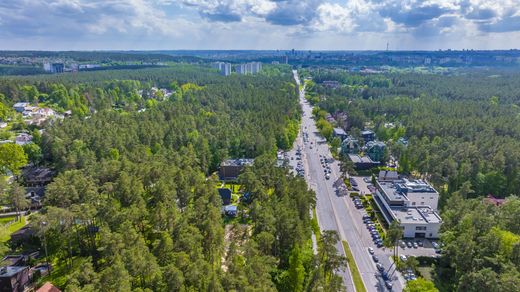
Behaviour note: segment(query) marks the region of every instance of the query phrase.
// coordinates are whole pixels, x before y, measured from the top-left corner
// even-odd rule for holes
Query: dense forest
[[[436,270],[436,283],[438,288],[444,291],[517,291],[520,287],[520,201],[518,197],[520,193],[520,123],[520,73],[511,71],[490,72],[485,70],[459,71],[451,75],[413,74],[354,74],[339,70],[316,70],[302,74],[313,77],[308,86],[310,93],[308,98],[326,112],[333,113],[344,112],[348,115],[347,128],[354,134],[367,127],[374,129],[380,140],[387,141],[392,154],[399,160],[399,169],[401,173],[424,177],[434,184],[441,193],[441,215],[444,221],[441,238],[445,247]],[[482,198],[488,195],[509,199],[500,207],[484,204]],[[341,85],[337,89],[324,87],[321,83],[326,80],[339,81]],[[407,146],[397,142],[402,137],[409,141]]]
[[[43,154],[39,164],[53,167],[59,173],[47,187],[43,210],[31,217],[31,226],[37,230],[39,236],[34,244],[41,247],[45,243],[55,270],[48,280],[68,291],[292,291],[312,290],[337,291],[343,289],[341,278],[334,273],[345,266],[345,259],[336,254],[337,235],[329,232],[319,237],[317,253],[312,250],[310,211],[315,203],[315,196],[302,179],[290,174],[287,168],[276,166],[276,150],[290,148],[297,134],[300,114],[296,87],[289,67],[267,68],[261,75],[224,77],[207,68],[176,64],[170,68],[94,72],[26,77],[7,77],[0,79],[0,91],[6,107],[18,101],[46,104],[60,111],[72,110],[72,117],[49,124],[37,142]],[[248,199],[240,201],[238,217],[232,220],[221,214],[222,201],[216,189],[221,185],[214,173],[221,161],[230,158],[255,158],[254,165],[246,168],[237,183],[240,193],[248,193]],[[151,92],[152,87],[163,88],[172,93],[168,97]],[[30,243],[17,249],[32,248]]]

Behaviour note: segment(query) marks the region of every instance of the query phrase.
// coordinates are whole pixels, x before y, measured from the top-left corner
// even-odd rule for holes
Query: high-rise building
[[[231,74],[231,65],[230,63],[218,62],[214,62],[211,66],[212,68],[217,69],[220,71],[221,75],[227,76]]]
[[[235,70],[237,74],[246,74],[246,68],[245,64],[239,64],[235,66]]]

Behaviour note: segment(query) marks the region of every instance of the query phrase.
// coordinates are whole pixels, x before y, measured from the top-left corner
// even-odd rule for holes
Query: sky
[[[0,0],[0,50],[165,50],[188,49],[257,49],[350,50],[385,50],[388,42],[389,50],[485,49],[511,49],[520,47],[520,0]]]

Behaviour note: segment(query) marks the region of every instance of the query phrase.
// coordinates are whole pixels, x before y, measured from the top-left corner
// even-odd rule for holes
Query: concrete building
[[[231,67],[232,67],[230,63],[218,62],[214,62],[211,66],[212,68],[217,69],[219,70],[221,75],[225,76],[229,76],[231,73]]]
[[[261,72],[262,68],[262,63],[260,62],[251,62],[249,63],[248,63],[236,65],[235,70],[238,73],[236,74],[248,75],[246,74],[251,74],[253,75],[258,73]]]
[[[376,191],[373,198],[388,224],[397,220],[403,228],[405,238],[438,238],[442,220],[436,211],[438,206],[439,193],[433,187],[423,180],[409,180],[405,178],[399,178],[396,173],[390,172],[380,173],[376,181]]]
[[[239,175],[245,166],[249,166],[253,165],[254,161],[254,159],[230,159],[223,161],[220,165],[219,174],[219,178],[222,180],[233,180],[237,179]]]

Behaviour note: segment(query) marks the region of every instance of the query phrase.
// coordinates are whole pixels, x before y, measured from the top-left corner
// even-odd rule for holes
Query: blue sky
[[[19,50],[110,50],[179,49],[285,49],[338,50],[385,49],[387,41],[393,50],[427,49],[507,49],[520,47],[520,0],[0,0],[0,49]]]

